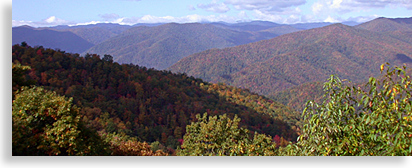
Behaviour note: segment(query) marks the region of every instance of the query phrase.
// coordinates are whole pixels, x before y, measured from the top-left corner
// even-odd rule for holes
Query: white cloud
[[[381,8],[389,6],[393,6],[396,7],[400,6],[405,7],[409,9],[412,9],[412,0],[377,0],[373,1],[369,0],[352,0],[347,4],[353,4],[365,6],[371,8]]]
[[[311,6],[311,8],[313,12],[313,13],[317,14],[321,12],[324,6],[322,3],[316,2]]]
[[[173,22],[173,21],[175,18],[171,16],[155,17],[157,16],[148,15],[146,15],[142,17],[139,20],[140,22],[147,23],[165,22]]]
[[[373,9],[389,7],[404,7],[408,9],[412,9],[412,0],[320,0],[312,4],[312,12],[315,14],[319,14],[323,15],[327,13],[336,12],[341,14],[351,12],[359,12]]]
[[[329,6],[332,8],[340,8],[341,6],[342,0],[333,0],[331,5]]]
[[[200,22],[217,22],[221,21],[231,23],[237,22],[235,21],[240,19],[237,17],[229,16],[224,14],[216,15],[218,16],[214,15],[205,16],[194,14],[195,15],[190,15],[178,18],[177,17],[178,22],[183,23]]]
[[[149,15],[146,15],[142,17],[124,18],[122,18],[121,22],[118,23],[120,24],[129,25],[133,25],[139,23],[167,23],[171,22],[182,23],[205,22],[218,22],[220,21],[232,23],[236,22],[237,20],[241,20],[244,18],[240,16],[236,17],[230,16],[228,16],[224,14],[216,15],[212,15],[206,16],[194,14],[193,15],[189,15],[180,17],[166,16],[161,17]]]
[[[39,24],[52,25],[62,25],[70,23],[71,22],[58,18],[54,17],[56,16],[52,16],[50,17],[45,19],[38,23],[41,23]]]
[[[32,26],[33,24],[33,22],[31,21],[27,21],[21,20],[23,21],[12,20],[12,27],[14,27],[26,25]]]
[[[236,21],[246,22],[251,21],[251,20],[245,11],[240,11],[237,16],[238,20]]]
[[[253,11],[253,15],[254,19],[261,20],[269,21],[279,23],[294,23],[299,22],[302,12],[299,6],[305,4],[307,0],[225,0],[224,3],[228,5],[232,5],[235,9],[240,10],[246,10]]]
[[[259,10],[255,9],[253,15],[255,19],[260,20],[270,21],[273,22],[282,23],[286,20],[281,16],[279,15],[269,14],[265,13]]]
[[[262,13],[271,14],[280,14],[294,7],[296,7],[302,5],[306,3],[306,0],[226,0],[224,4],[229,4],[233,5],[236,9],[241,10],[249,10],[253,11],[254,10],[258,10],[262,12]]]
[[[314,15],[311,15],[317,19],[314,20],[329,22],[336,22],[349,21],[362,22],[369,21],[377,17],[376,15],[370,16],[359,16],[355,18],[351,18],[344,19],[339,17],[346,13],[355,12],[362,12],[369,11],[375,9],[381,8],[405,6],[411,4],[412,4],[412,0],[318,0],[311,5],[311,9]]]
[[[296,15],[289,15],[284,22],[284,23],[291,24],[300,22],[300,17]]]
[[[67,25],[72,24],[75,22],[68,21],[58,18],[55,16],[51,16],[47,18],[42,20],[42,21],[35,22],[31,21],[22,21],[12,20],[12,25],[13,27],[17,26],[28,25],[34,27],[45,27],[61,25]]]
[[[325,22],[329,22],[333,23],[340,22],[340,21],[336,19],[331,17],[332,16],[328,16],[324,21]]]
[[[105,23],[101,21],[91,21],[89,22],[79,23],[68,25],[70,26],[74,26],[85,25],[89,25],[101,23]]]
[[[205,10],[211,12],[221,13],[225,13],[231,9],[224,3],[219,3],[215,0],[213,0],[211,3],[207,4],[205,4],[201,3],[197,5],[197,7]]]

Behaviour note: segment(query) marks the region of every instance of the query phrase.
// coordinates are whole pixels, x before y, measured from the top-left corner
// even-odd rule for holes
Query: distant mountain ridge
[[[359,28],[377,32],[385,32],[404,31],[412,31],[412,17],[408,18],[385,18],[381,17],[365,23],[356,26],[354,27]]]
[[[41,30],[46,30],[62,32],[70,32],[85,40],[93,45],[82,45],[75,49],[64,49],[68,52],[77,52],[84,55],[86,50],[92,54],[95,52],[102,55],[107,54],[112,54],[116,61],[123,63],[132,63],[159,69],[164,69],[175,63],[180,59],[191,54],[213,48],[220,48],[229,47],[272,38],[280,35],[331,24],[332,23],[302,23],[290,25],[276,23],[265,21],[250,21],[252,22],[230,23],[221,22],[203,23],[197,23],[203,26],[198,26],[199,32],[210,28],[212,24],[216,28],[211,32],[205,31],[214,39],[203,38],[199,38],[199,33],[195,30],[190,34],[186,33],[182,36],[193,38],[191,40],[182,40],[176,37],[180,30],[167,29],[165,25],[178,25],[192,27],[195,23],[189,24],[165,23],[141,23],[133,25],[122,25],[110,23],[102,23],[86,25],[70,26],[64,25],[52,27],[47,27],[33,28],[33,34]],[[51,48],[63,48],[64,45],[69,46],[74,45],[69,43],[61,43],[61,45],[51,45],[56,43],[48,34],[42,34],[43,41],[33,40],[29,40],[29,45],[40,45]],[[142,43],[141,38],[130,41],[130,39],[122,40],[118,40],[127,36],[144,37],[141,33],[149,33],[158,34],[147,38],[154,38],[150,42]],[[12,44],[19,44],[25,39],[15,39]],[[165,28],[172,32],[162,33],[155,33],[155,31],[165,31],[161,28]],[[13,36],[19,36],[18,31],[14,31]],[[211,35],[214,31],[216,31],[216,35]],[[169,44],[174,47],[165,47]],[[31,36],[29,33],[24,36]],[[153,46],[148,46],[148,44],[153,44]],[[138,52],[135,48],[140,48]],[[170,40],[163,41],[168,38]],[[226,41],[227,42],[218,41],[220,40]],[[175,33],[175,36],[170,35]],[[154,30],[148,31],[150,29]]]
[[[332,24],[330,23],[318,23],[287,25],[264,21],[251,21],[253,22],[238,23],[232,24],[219,22],[215,23],[189,23],[183,24],[173,23],[163,24],[158,26],[150,27],[141,26],[131,28],[112,38],[91,48],[83,54],[87,53],[108,54],[112,55],[115,61],[122,63],[131,63],[162,70],[167,68],[186,56],[209,49],[230,47],[268,39],[284,34],[300,31],[309,28]]]
[[[83,52],[89,48],[93,46],[93,44],[87,41],[75,34],[71,32],[64,31],[64,32],[54,30],[42,29],[39,30],[28,26],[18,27],[12,28],[12,44],[19,44],[24,41],[31,45],[35,45],[47,47],[51,48],[64,50],[68,52],[79,53]]]
[[[363,80],[370,76],[378,74],[379,67],[382,63],[387,62],[397,65],[408,64],[412,61],[412,43],[398,36],[365,30],[356,27],[352,27],[341,24],[334,24],[328,26],[286,34],[271,39],[234,47],[222,49],[213,49],[194,54],[183,59],[169,68],[173,72],[187,73],[189,75],[213,82],[224,82],[233,86],[244,88],[248,88],[252,91],[260,94],[269,95],[282,90],[308,82],[321,81],[325,79],[332,74],[337,74],[342,78],[357,81]]]
[[[143,26],[135,27],[125,31],[121,34],[95,46],[86,51],[88,53],[96,53],[101,55],[105,54],[109,54],[113,56],[115,61],[122,63],[131,63],[157,69],[165,69],[186,56],[198,52],[213,48],[224,48],[248,43],[265,39],[270,37],[278,36],[272,32],[262,33],[255,33],[235,31],[233,30],[221,28],[208,24],[193,23],[185,24],[170,23],[154,27],[145,27]]]

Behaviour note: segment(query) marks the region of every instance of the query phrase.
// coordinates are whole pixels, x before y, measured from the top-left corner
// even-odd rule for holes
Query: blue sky
[[[176,22],[180,23],[197,22],[210,22],[221,21],[234,23],[235,22],[257,20],[262,20],[288,24],[314,22],[333,22],[352,21],[363,22],[371,20],[377,17],[412,17],[412,0],[13,0],[12,5],[12,26],[28,25],[36,27],[63,25],[74,25],[96,23],[116,23],[130,25],[138,23]]]

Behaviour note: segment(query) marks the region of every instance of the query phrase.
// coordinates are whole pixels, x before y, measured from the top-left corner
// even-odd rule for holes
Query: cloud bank
[[[35,22],[31,21],[23,21],[25,20],[20,21],[12,20],[12,25],[13,27],[17,26],[28,25],[34,27],[45,27],[61,25],[66,25],[75,24],[75,22],[68,21],[58,18],[55,16],[51,16],[47,18],[42,20],[42,21]]]
[[[312,10],[315,14],[319,14],[335,12],[342,14],[352,12],[356,12],[365,11],[373,9],[380,9],[388,7],[390,8],[399,7],[404,7],[409,10],[411,10],[412,8],[412,0],[319,0],[312,5]]]
[[[391,8],[405,8],[412,11],[412,0],[220,0],[211,0],[210,3],[191,4],[186,6],[186,10],[191,11],[199,10],[216,13],[211,15],[190,14],[185,16],[175,17],[177,16],[163,16],[145,15],[137,17],[123,17],[115,13],[107,13],[98,15],[101,19],[82,23],[61,19],[55,16],[51,16],[40,21],[12,20],[12,27],[17,26],[28,25],[34,27],[46,27],[60,25],[81,25],[103,23],[115,23],[123,25],[132,25],[140,23],[162,23],[173,22],[180,23],[203,22],[217,22],[221,21],[231,23],[258,20],[270,21],[278,23],[288,24],[314,22],[342,22],[346,21],[365,22],[381,16],[375,14],[364,16],[351,17],[347,18],[342,18],[343,15],[353,12],[357,12],[368,11],[376,9]],[[130,1],[141,1],[139,0],[127,0]],[[301,6],[306,5],[306,7]]]
[[[50,17],[38,22],[28,21],[20,21],[12,20],[12,25],[13,27],[26,25],[34,27],[46,27],[62,25],[66,25],[73,26],[94,24],[103,23],[114,23],[122,25],[132,25],[140,23],[167,23],[171,22],[182,23],[207,22],[217,22],[221,21],[230,23],[234,23],[238,21],[245,21],[249,20],[247,14],[241,12],[236,16],[229,16],[224,14],[216,15],[212,15],[206,16],[194,14],[181,17],[165,16],[161,16],[145,15],[141,17],[130,17],[128,18],[124,17],[120,17],[116,14],[106,14],[99,16],[104,20],[100,21],[94,21],[79,23],[72,22],[57,18],[54,16]]]

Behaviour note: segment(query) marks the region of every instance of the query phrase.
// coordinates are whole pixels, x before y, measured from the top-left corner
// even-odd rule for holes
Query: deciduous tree
[[[55,92],[47,91],[40,87],[34,87],[32,88],[24,87],[16,93],[15,98],[12,103],[12,154],[15,155],[105,155],[109,154],[99,136],[94,132],[86,128],[80,120],[79,108],[72,105],[72,99],[57,95]]]
[[[258,155],[275,155],[275,144],[270,136],[255,133],[253,139],[246,128],[239,128],[240,117],[239,119],[236,115],[232,120],[226,114],[218,116],[207,116],[207,112],[201,117],[199,113],[196,117],[199,122],[194,122],[186,127],[186,133],[184,136],[183,143],[177,154],[180,155],[205,156],[214,156],[212,155],[224,156]]]
[[[341,80],[335,76],[331,76],[324,86],[326,93],[326,98],[321,105],[309,101],[303,113],[305,122],[302,135],[299,137],[296,145],[291,145],[284,149],[280,149],[282,155],[377,155],[381,156],[386,155],[395,155],[399,156],[408,155],[412,155],[412,93],[412,82],[406,70],[406,67],[399,67],[391,68],[384,64],[381,67],[381,71],[385,75],[381,78],[369,78],[369,82],[362,86],[353,86],[343,85]]]

